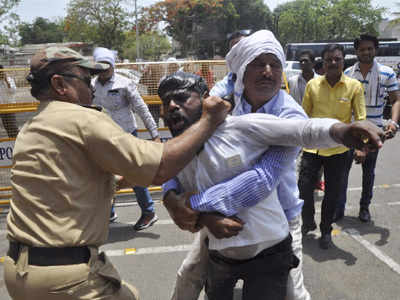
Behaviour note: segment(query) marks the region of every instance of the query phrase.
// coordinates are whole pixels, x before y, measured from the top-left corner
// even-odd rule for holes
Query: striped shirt
[[[379,127],[383,127],[383,112],[385,104],[385,93],[399,90],[399,84],[397,80],[396,75],[393,69],[387,66],[378,63],[379,77],[378,96],[375,102],[370,99],[366,99],[366,107],[367,119],[372,122]],[[366,78],[364,78],[357,64],[353,66],[348,68],[343,72],[347,75],[354,73],[353,78],[357,79],[363,84],[364,88],[364,93],[368,90],[370,82],[373,80],[378,80],[378,78],[371,78],[372,75],[371,70],[368,72]]]
[[[295,160],[300,149],[296,147],[289,147],[271,146],[257,163],[249,170],[229,180],[225,181],[191,197],[191,204],[194,209],[209,211],[218,211],[227,216],[235,215],[240,209],[253,206],[266,197],[277,187],[278,198],[288,220],[292,220],[300,214],[303,202],[299,197],[299,193],[297,185]],[[291,119],[307,119],[306,115],[302,109],[293,98],[283,91],[280,92],[260,108],[257,112],[262,113],[268,113],[282,118]],[[163,186],[164,192],[170,189],[181,191],[178,181],[172,180]],[[251,106],[242,97],[242,106],[239,111],[240,114],[246,114],[251,112]]]

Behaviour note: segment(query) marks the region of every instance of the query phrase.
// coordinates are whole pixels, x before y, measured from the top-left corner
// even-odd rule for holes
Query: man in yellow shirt
[[[329,43],[322,52],[323,63],[326,71],[325,75],[311,80],[307,83],[302,105],[305,111],[310,118],[316,117],[321,118],[327,117],[337,119],[345,123],[351,123],[353,114],[355,120],[366,120],[365,102],[363,88],[361,83],[343,74],[344,60],[344,48],[340,45]],[[304,235],[317,228],[314,218],[315,212],[313,194],[314,188],[318,178],[318,172],[323,165],[325,181],[325,193],[322,205],[320,229],[322,234],[319,242],[321,249],[328,249],[331,245],[331,226],[335,208],[344,184],[343,177],[346,159],[349,149],[343,146],[326,149],[305,149],[301,160],[298,184],[300,194],[300,198],[304,200],[302,215],[303,223],[302,230]]]

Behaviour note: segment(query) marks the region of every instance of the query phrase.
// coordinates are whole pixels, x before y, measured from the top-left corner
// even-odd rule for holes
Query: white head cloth
[[[98,47],[94,49],[94,51],[93,56],[95,61],[98,62],[106,62],[110,63],[114,68],[115,66],[115,60],[117,52],[116,51],[101,47]]]
[[[285,55],[282,47],[279,41],[277,40],[272,32],[268,30],[260,30],[240,40],[229,52],[226,57],[227,64],[230,71],[236,74],[235,91],[234,89],[235,107],[237,107],[239,103],[244,89],[243,78],[247,65],[260,55],[270,53],[275,55],[280,61],[283,69],[285,67],[286,61]]]

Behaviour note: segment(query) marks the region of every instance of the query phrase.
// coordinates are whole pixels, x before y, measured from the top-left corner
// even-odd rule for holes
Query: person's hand
[[[354,152],[354,160],[356,164],[360,164],[364,163],[364,162],[366,158],[366,153],[364,151],[356,150]]]
[[[132,185],[123,177],[118,175],[114,175],[115,177],[116,186],[116,190],[120,190],[126,188],[130,188]]]
[[[384,135],[385,133],[385,139],[390,139],[394,137],[396,135],[398,128],[395,124],[394,121],[389,121],[386,125],[384,129],[385,130]]]
[[[216,213],[201,213],[199,220],[200,225],[206,226],[213,236],[218,239],[229,238],[238,235],[243,228],[244,222],[236,216],[230,217],[226,217],[220,214]]]
[[[210,121],[210,123],[216,126],[223,122],[231,108],[231,107],[230,103],[218,97],[214,96],[210,96],[203,100],[203,103],[202,118],[205,118]]]
[[[334,124],[330,129],[330,133],[333,139],[342,144],[350,148],[354,148],[363,151],[367,153],[370,151],[376,151],[381,148],[385,139],[385,135],[383,131],[372,123],[368,121],[357,121],[350,124],[338,123]]]
[[[161,140],[159,136],[156,137],[151,140],[155,142],[161,143]]]
[[[169,191],[164,199],[163,198],[163,203],[174,222],[180,229],[185,230],[192,232],[195,232],[201,229],[196,225],[198,221],[199,212],[193,210],[186,204],[188,200],[193,193],[185,193],[182,195],[178,195],[173,191]]]

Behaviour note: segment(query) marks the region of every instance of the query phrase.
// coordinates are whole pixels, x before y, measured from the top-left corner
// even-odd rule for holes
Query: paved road
[[[387,143],[380,154],[376,176],[376,188],[371,210],[373,222],[363,225],[357,220],[360,191],[360,166],[354,165],[350,175],[348,202],[345,219],[335,226],[333,241],[335,246],[331,249],[324,251],[320,250],[317,241],[318,235],[316,231],[304,238],[304,266],[305,282],[314,300],[400,300],[400,294],[400,174],[398,150],[400,146],[400,136]],[[168,300],[174,282],[176,271],[186,254],[192,240],[192,235],[186,232],[182,232],[174,225],[159,200],[159,194],[154,194],[159,222],[147,230],[140,232],[133,231],[132,226],[139,216],[139,209],[130,196],[121,197],[118,201],[117,213],[119,217],[117,223],[110,225],[110,234],[108,243],[102,247],[108,253],[124,279],[135,284],[141,293],[143,300]],[[0,215],[0,257],[6,253],[7,243],[5,236],[5,212]],[[0,278],[0,300],[9,299],[1,276]],[[240,300],[240,288],[237,288],[235,300]],[[320,207],[320,199],[317,199],[317,208]],[[0,263],[0,273],[4,269]],[[320,216],[318,209],[317,220]]]

